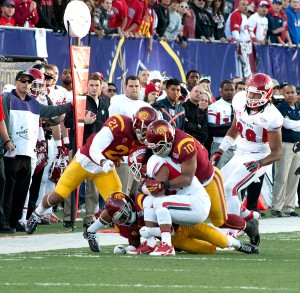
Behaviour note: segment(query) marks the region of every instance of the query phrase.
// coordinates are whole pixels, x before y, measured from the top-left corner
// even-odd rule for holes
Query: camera
[[[272,98],[272,102],[275,106],[279,104],[285,100],[284,96],[282,95],[273,95]]]

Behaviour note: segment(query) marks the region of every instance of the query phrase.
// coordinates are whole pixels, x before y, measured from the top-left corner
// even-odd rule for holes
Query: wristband
[[[4,146],[6,146],[10,141],[11,143],[11,140],[7,140],[4,142]]]
[[[169,189],[170,187],[170,181],[164,181],[162,182],[161,182],[164,186],[165,189]]]
[[[234,139],[231,137],[227,135],[228,136],[225,136],[222,142],[219,147],[222,151],[223,149],[223,152],[225,152],[230,148],[233,143],[234,143],[235,139]]]
[[[70,144],[69,137],[63,137],[63,141],[64,145],[66,144]]]

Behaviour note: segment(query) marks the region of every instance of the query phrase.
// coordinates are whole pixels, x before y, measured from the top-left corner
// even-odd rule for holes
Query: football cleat
[[[97,237],[96,233],[92,233],[87,231],[87,227],[86,230],[86,232],[84,234],[85,239],[87,239],[89,244],[89,246],[91,250],[91,251],[96,252],[100,252],[100,248]]]
[[[245,221],[249,222],[250,220],[255,219],[259,220],[261,218],[261,214],[260,213],[256,211],[250,210],[250,214],[248,216],[244,217]]]
[[[241,241],[241,245],[239,249],[238,250],[238,251],[243,252],[249,254],[259,254],[259,248],[257,246],[250,244],[242,242]]]
[[[244,230],[250,239],[250,242],[252,245],[259,246],[260,241],[259,228],[259,223],[257,219],[253,219],[246,223],[246,227]]]
[[[26,233],[29,234],[33,234],[37,228],[37,226],[40,222],[41,224],[41,219],[42,217],[38,215],[37,215],[34,211],[28,220],[26,226]]]
[[[149,254],[155,250],[157,246],[152,247],[148,246],[146,240],[145,242],[138,247],[138,248],[133,250],[127,251],[127,254],[137,255],[138,254]]]
[[[158,246],[154,249],[155,250],[148,255],[155,256],[175,256],[175,250],[173,245],[170,246],[166,243],[162,242],[160,247],[159,248]]]

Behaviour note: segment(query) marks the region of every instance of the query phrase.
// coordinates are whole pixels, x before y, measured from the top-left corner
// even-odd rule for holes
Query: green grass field
[[[260,248],[260,255],[249,255],[236,252],[219,251],[214,255],[191,255],[184,253],[177,253],[175,257],[162,257],[114,255],[112,246],[103,246],[100,253],[91,253],[88,248],[59,250],[47,252],[24,253],[0,255],[0,292],[66,292],[141,292],[256,292],[299,292],[300,288],[299,276],[300,272],[300,231],[291,233],[264,234]]]

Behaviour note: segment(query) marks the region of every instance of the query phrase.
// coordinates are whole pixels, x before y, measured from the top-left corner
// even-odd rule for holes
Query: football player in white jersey
[[[271,79],[267,74],[258,73],[251,76],[247,83],[246,91],[242,91],[236,94],[232,103],[235,114],[232,124],[219,148],[212,158],[212,163],[217,164],[223,154],[232,144],[235,139],[239,136],[237,143],[237,151],[231,160],[221,169],[224,179],[225,194],[228,213],[237,214],[244,218],[247,217],[248,210],[241,212],[238,196],[239,191],[245,188],[253,182],[258,180],[259,177],[266,172],[266,166],[271,164],[280,159],[281,155],[281,127],[283,123],[283,119],[280,113],[275,106],[271,104],[271,98],[273,90],[273,84]],[[231,231],[235,234],[234,230]]]

